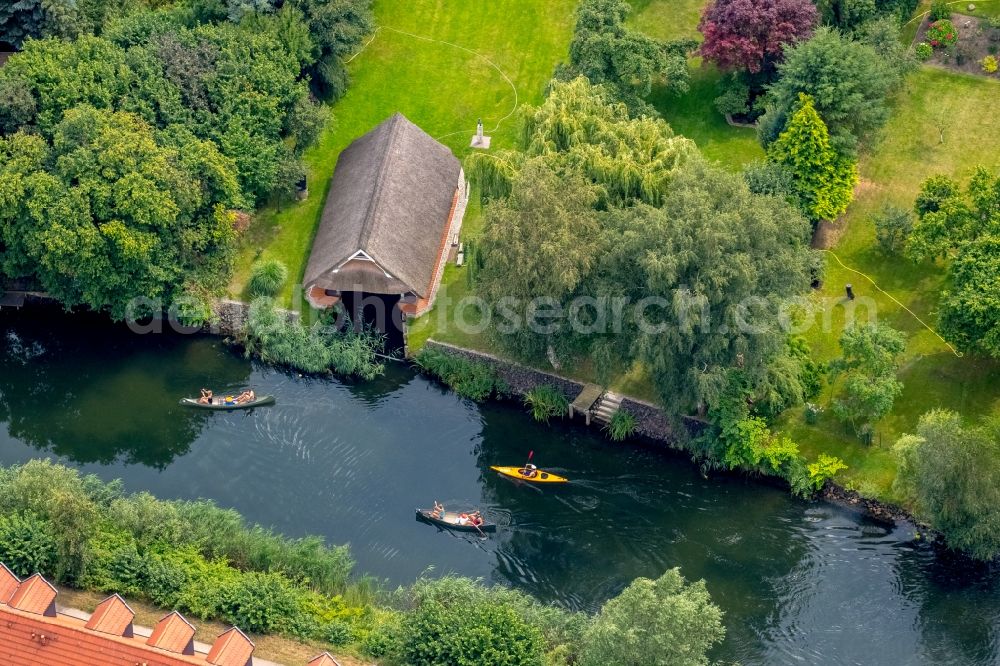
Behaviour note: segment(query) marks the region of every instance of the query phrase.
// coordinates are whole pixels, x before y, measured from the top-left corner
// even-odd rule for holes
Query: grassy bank
[[[378,30],[373,39],[349,65],[352,82],[345,96],[331,107],[331,116],[318,141],[305,155],[311,196],[304,202],[265,208],[256,217],[243,242],[230,292],[237,296],[243,292],[251,264],[258,256],[275,257],[288,265],[290,278],[282,297],[288,302],[295,284],[300,283],[325,198],[326,189],[341,149],[397,110],[452,149],[462,159],[480,116],[496,148],[511,147],[517,134],[516,114],[510,115],[516,104],[538,103],[556,64],[566,56],[574,18],[575,0],[557,0],[541,3],[531,0],[512,0],[502,3],[442,3],[429,0],[376,0],[374,6]]]
[[[931,326],[935,326],[938,297],[944,278],[943,266],[930,263],[914,264],[900,257],[884,255],[878,248],[870,216],[887,202],[909,209],[923,179],[941,173],[964,181],[976,164],[1000,169],[1000,136],[990,111],[1000,97],[1000,82],[924,67],[912,75],[894,104],[892,116],[879,143],[861,161],[862,182],[856,199],[840,224],[842,235],[833,250],[844,264],[871,277],[881,287]],[[899,377],[906,387],[889,416],[878,425],[872,446],[863,445],[827,411],[815,426],[804,424],[801,408],[785,414],[784,426],[807,452],[831,451],[851,465],[839,480],[867,493],[892,499],[890,487],[896,470],[889,449],[900,433],[912,432],[920,415],[936,406],[956,410],[971,420],[1000,408],[1000,362],[972,356],[957,357],[936,335],[862,277],[848,271],[829,258],[823,288],[815,297],[817,303],[839,303],[846,283],[853,283],[856,294],[874,299],[878,317],[908,335],[908,344]],[[805,334],[817,356],[826,361],[839,355],[838,341],[843,325],[843,309],[838,307],[827,328],[818,319]],[[827,387],[818,402],[829,407],[835,387]],[[944,117],[944,139],[941,143],[938,125]]]

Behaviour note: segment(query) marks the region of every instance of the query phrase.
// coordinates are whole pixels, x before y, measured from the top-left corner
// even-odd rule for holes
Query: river
[[[655,577],[677,565],[688,579],[705,579],[714,601],[725,611],[726,641],[712,656],[745,664],[996,664],[1000,659],[1000,574],[946,558],[912,537],[910,528],[889,529],[833,505],[795,500],[779,489],[736,478],[703,478],[686,459],[647,448],[611,444],[595,429],[563,424],[539,426],[516,404],[475,405],[397,363],[380,380],[364,383],[305,377],[248,361],[213,337],[135,334],[95,317],[37,308],[0,314],[0,465],[46,456],[108,479],[121,478],[129,491],[147,490],[162,498],[209,498],[290,536],[319,533],[333,543],[350,543],[358,569],[400,585],[426,574],[453,572],[527,590],[542,600],[592,612],[637,576]],[[478,506],[501,525],[490,540],[456,536],[414,521],[413,509],[438,499],[449,508]],[[177,399],[205,385],[233,392],[246,385],[278,397],[277,405],[245,413],[207,413],[178,406]],[[570,477],[574,482],[559,488],[526,487],[496,476],[488,465],[521,463],[530,449],[539,465]]]

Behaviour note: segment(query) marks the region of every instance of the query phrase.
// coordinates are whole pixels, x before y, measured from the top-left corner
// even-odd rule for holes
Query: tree
[[[552,306],[537,310],[537,298],[561,306],[579,292],[600,253],[600,230],[597,212],[593,208],[597,189],[578,174],[570,173],[563,178],[539,156],[528,160],[513,183],[511,195],[505,199],[495,201],[487,208],[483,235],[479,247],[483,264],[476,281],[477,291],[493,308],[503,303],[505,322],[497,322],[490,330],[490,335],[503,347],[519,355],[541,359],[551,346],[558,354],[568,352],[576,343],[576,337],[565,318],[539,327],[529,323],[538,320],[535,313],[545,314]]]
[[[626,106],[614,99],[607,87],[591,85],[585,77],[566,82],[555,81],[544,103],[538,107],[525,108],[520,151],[507,151],[493,154],[477,153],[468,158],[468,170],[480,186],[484,198],[496,198],[508,195],[518,172],[527,158],[540,157],[559,172],[574,171],[596,186],[596,207],[605,208],[610,205],[628,205],[640,201],[654,205],[662,203],[671,175],[690,157],[696,154],[696,148],[690,140],[675,135],[664,121],[647,117],[631,118]]]
[[[906,243],[906,255],[914,261],[941,258],[948,261],[946,286],[941,295],[940,328],[943,335],[963,350],[984,352],[1000,358],[1000,285],[997,250],[1000,245],[1000,177],[979,166],[964,189],[956,182],[946,176],[934,176],[923,183],[915,203],[918,218]]]
[[[817,8],[808,0],[715,0],[705,8],[698,27],[705,38],[699,50],[702,56],[727,71],[746,70],[753,74],[763,73],[766,77],[771,75],[786,46],[808,38],[817,24]]]
[[[609,664],[628,664],[632,666],[705,666],[709,663],[707,651],[722,640],[725,633],[722,623],[722,612],[712,601],[703,581],[687,583],[676,568],[667,571],[658,579],[637,578],[619,595],[605,604],[584,637],[580,662],[582,666],[603,666]]]
[[[942,293],[939,318],[941,334],[961,349],[986,352],[996,358],[1000,358],[1000,235],[990,235],[968,242],[962,246],[948,268],[948,286]]]
[[[860,142],[867,141],[883,126],[889,115],[886,98],[902,81],[902,73],[897,66],[870,46],[856,41],[828,28],[821,28],[808,40],[786,49],[784,62],[778,65],[778,80],[768,87],[765,114],[761,117],[758,132],[765,147],[773,142],[785,129],[790,117],[798,106],[800,95],[804,93],[812,98],[818,113],[829,129],[832,146],[841,154],[854,155]]]
[[[1000,419],[992,417],[976,427],[966,427],[957,413],[945,410],[934,410],[923,415],[919,421],[916,434],[902,436],[893,447],[899,463],[894,489],[900,494],[914,502],[920,515],[925,516],[937,530],[943,533],[950,546],[964,551],[977,559],[990,560],[1000,554],[1000,486],[995,482],[1000,476]]]
[[[859,436],[870,431],[872,425],[891,411],[895,399],[902,390],[902,383],[895,379],[899,356],[905,351],[906,339],[901,333],[882,323],[861,326],[855,325],[845,328],[840,339],[842,356],[831,365],[835,375],[843,375],[843,384],[834,405],[834,410],[838,417],[849,422]]]
[[[905,247],[913,226],[913,218],[910,212],[887,203],[886,203],[872,219],[875,229],[877,241],[883,252],[887,254],[900,254]]]
[[[569,76],[583,75],[595,84],[607,84],[615,89],[623,101],[634,109],[648,110],[643,100],[651,91],[654,82],[664,80],[668,91],[681,94],[688,90],[689,71],[687,65],[687,53],[695,47],[694,41],[664,42],[627,28],[625,21],[632,8],[626,0],[583,0],[577,12],[577,23],[570,47]]]
[[[605,221],[606,246],[590,292],[629,303],[620,334],[610,334],[595,345],[594,360],[598,370],[637,360],[646,368],[661,399],[675,414],[695,409],[702,413],[719,400],[729,384],[731,371],[739,368],[752,395],[764,394],[775,379],[775,362],[788,351],[779,320],[780,305],[788,298],[808,289],[810,256],[807,245],[809,223],[781,198],[751,195],[741,177],[693,159],[673,176],[660,209],[643,206],[611,211]]]
[[[68,306],[79,304],[109,311],[114,318],[124,318],[134,298],[159,299],[165,307],[184,293],[185,285],[200,278],[215,281],[231,260],[234,235],[231,217],[224,211],[240,197],[233,167],[210,142],[193,141],[176,150],[136,116],[82,107],[69,110],[55,128],[51,145],[39,136],[18,133],[0,143],[0,259],[4,274],[15,277],[34,276],[44,289]]]
[[[834,219],[845,211],[853,198],[853,189],[858,180],[857,164],[841,156],[832,148],[826,126],[815,108],[811,97],[801,94],[799,101],[799,106],[790,119],[787,128],[769,148],[767,156],[770,160],[786,167],[791,174],[795,192],[805,213],[813,220]]]

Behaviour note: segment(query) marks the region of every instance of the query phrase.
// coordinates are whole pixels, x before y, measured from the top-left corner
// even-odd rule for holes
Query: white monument
[[[478,120],[476,133],[473,137],[470,145],[473,148],[484,149],[489,149],[491,141],[491,136],[484,136],[483,131],[483,124],[481,118]]]

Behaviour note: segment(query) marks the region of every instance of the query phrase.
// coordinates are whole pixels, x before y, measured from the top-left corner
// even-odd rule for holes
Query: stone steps
[[[600,398],[593,411],[593,417],[597,420],[604,423],[609,423],[614,414],[620,407],[622,401],[622,397],[607,390]]]

